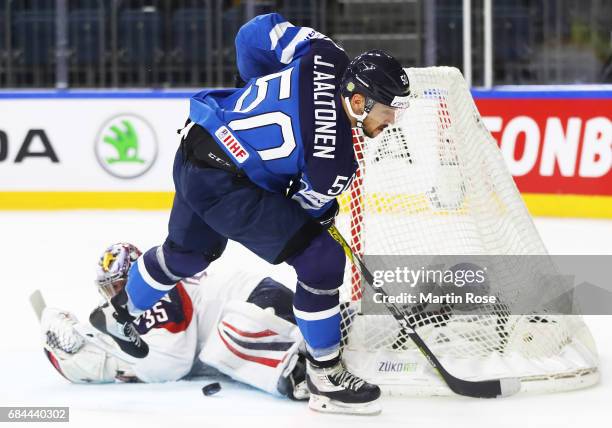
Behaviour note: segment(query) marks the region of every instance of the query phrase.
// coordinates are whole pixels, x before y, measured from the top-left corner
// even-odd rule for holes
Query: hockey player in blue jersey
[[[182,131],[181,144],[174,161],[173,176],[176,191],[169,222],[168,235],[163,245],[149,249],[130,269],[127,287],[106,305],[93,311],[90,320],[95,327],[111,336],[124,351],[135,357],[146,357],[148,347],[139,337],[131,321],[152,306],[181,280],[203,270],[223,253],[228,239],[237,241],[268,262],[275,264],[286,262],[295,269],[298,280],[294,300],[294,314],[307,346],[307,380],[311,395],[310,407],[318,411],[353,413],[377,413],[380,389],[347,371],[339,355],[340,331],[339,288],[342,284],[346,259],[342,249],[326,231],[338,211],[337,197],[349,186],[357,168],[352,139],[352,128],[361,128],[367,137],[374,137],[396,121],[397,115],[408,106],[409,84],[407,75],[396,60],[382,51],[368,51],[350,61],[343,50],[325,36],[310,28],[293,26],[280,15],[275,13],[256,17],[242,27],[236,37],[237,67],[243,88],[202,91],[191,98],[188,123]]]

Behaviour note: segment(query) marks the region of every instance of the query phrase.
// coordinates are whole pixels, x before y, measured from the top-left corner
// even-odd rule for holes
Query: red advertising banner
[[[486,125],[500,146],[505,159],[521,192],[533,193],[588,195],[612,195],[612,98],[597,99],[569,98],[476,98],[476,104]]]

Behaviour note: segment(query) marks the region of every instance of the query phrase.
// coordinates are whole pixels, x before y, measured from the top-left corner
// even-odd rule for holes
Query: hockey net
[[[343,214],[338,218],[338,227],[357,254],[397,255],[468,254],[524,255],[546,254],[546,250],[494,140],[484,125],[461,73],[457,69],[445,67],[407,68],[411,89],[411,105],[399,123],[373,140],[354,134],[354,140],[359,169],[347,196],[341,202]],[[421,316],[417,331],[446,368],[454,375],[470,380],[512,376],[522,378],[522,391],[556,391],[584,387],[599,381],[597,354],[590,332],[579,316],[553,316],[541,317],[510,315],[466,317],[431,313]],[[451,393],[391,316],[360,314],[361,287],[359,273],[349,263],[340,297],[347,303],[342,309],[343,357],[347,366],[357,374],[380,385],[389,393],[439,395]]]

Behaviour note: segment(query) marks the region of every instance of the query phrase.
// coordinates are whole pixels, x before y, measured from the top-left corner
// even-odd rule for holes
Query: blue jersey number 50
[[[290,116],[280,111],[275,111],[252,116],[247,118],[234,120],[228,123],[229,127],[234,131],[246,130],[273,125],[279,126],[282,134],[282,141],[279,146],[263,150],[259,150],[258,153],[263,161],[283,158],[289,156],[296,146],[296,143],[294,135]],[[278,100],[289,98],[291,90],[291,73],[294,68],[290,68],[283,71],[258,78],[253,85],[249,86],[237,101],[233,111],[244,113],[250,112],[254,109],[266,98],[268,90],[268,82],[273,79],[280,79]],[[257,86],[257,96],[248,106],[242,105],[254,86]]]

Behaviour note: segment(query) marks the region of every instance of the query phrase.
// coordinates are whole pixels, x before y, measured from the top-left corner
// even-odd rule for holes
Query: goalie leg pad
[[[293,371],[298,361],[298,350],[302,341],[298,328],[293,324],[275,315],[273,310],[261,308],[254,304],[241,301],[230,301],[225,306],[219,316],[216,327],[207,340],[200,354],[200,360],[210,366],[235,379],[275,395],[281,395],[278,389],[279,382]]]

